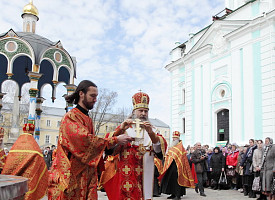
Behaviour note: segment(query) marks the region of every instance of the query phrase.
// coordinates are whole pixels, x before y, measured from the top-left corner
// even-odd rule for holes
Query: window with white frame
[[[183,88],[182,91],[182,99],[181,103],[184,104],[185,104],[185,88]]]
[[[45,138],[45,143],[48,144],[50,143],[50,135],[46,135]]]
[[[51,121],[49,120],[46,121],[46,126],[50,127],[51,125]]]
[[[57,121],[57,127],[60,127],[61,123],[61,121]]]
[[[24,123],[25,125],[28,121],[28,118],[24,118]]]
[[[182,123],[183,127],[183,135],[185,132],[185,118],[181,119],[183,120],[182,122],[183,124]]]

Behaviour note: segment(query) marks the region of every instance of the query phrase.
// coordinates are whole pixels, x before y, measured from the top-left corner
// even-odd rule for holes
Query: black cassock
[[[175,161],[173,161],[164,176],[161,183],[161,192],[165,194],[171,195],[175,195],[177,197],[181,197],[182,195],[186,195],[186,188],[182,186],[179,185],[177,179],[178,179],[178,175],[177,168]]]

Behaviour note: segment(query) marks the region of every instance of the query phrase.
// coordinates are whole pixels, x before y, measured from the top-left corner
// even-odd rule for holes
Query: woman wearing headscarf
[[[210,166],[211,176],[214,181],[213,180],[214,188],[212,189],[217,190],[215,189],[220,189],[220,185],[218,185],[218,182],[222,171],[224,171],[225,161],[225,159],[223,155],[220,151],[219,147],[215,147],[213,150],[213,153],[210,160]]]
[[[275,199],[275,195],[271,193],[271,187],[273,178],[274,180],[275,174],[275,162],[274,164],[275,158],[275,146],[273,143],[273,139],[269,137],[268,136],[265,140],[265,147],[263,155],[261,168],[262,170],[262,186],[263,194],[269,196],[269,199]]]
[[[237,144],[235,143],[234,142],[231,146],[232,149],[231,150],[226,158],[226,162],[227,170],[229,171],[233,171],[233,172],[232,176],[227,176],[228,178],[229,184],[231,187],[231,189],[237,189],[236,186],[236,168],[238,161],[239,150],[237,148]]]
[[[251,169],[250,171],[250,168],[252,164],[252,160],[254,151],[257,147],[254,141],[254,139],[250,139],[249,142],[249,147],[248,147],[245,155],[241,162],[240,167],[244,169],[244,177],[243,181],[244,189],[244,196],[250,195],[249,196],[249,198],[255,198],[256,196],[254,192],[252,190],[252,185],[254,177],[254,176]]]
[[[262,163],[263,151],[263,142],[262,140],[258,140],[257,143],[257,150],[256,148],[253,155],[253,159],[252,163],[254,176],[255,178],[260,176],[261,167]],[[260,198],[257,199],[259,200],[266,200],[266,196],[261,193],[260,194]]]

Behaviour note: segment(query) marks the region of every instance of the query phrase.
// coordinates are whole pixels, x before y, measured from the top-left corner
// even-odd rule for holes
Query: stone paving
[[[205,194],[207,195],[206,197],[202,197],[193,190],[195,189],[189,189],[188,187],[187,191],[187,195],[182,197],[181,199],[184,200],[190,199],[194,200],[198,199],[198,200],[202,199],[209,200],[246,200],[251,199],[246,196],[243,195],[243,193],[241,193],[235,190],[219,190],[205,189]],[[106,195],[106,193],[98,191],[98,196],[99,196],[98,200],[108,200],[108,198]],[[154,197],[153,200],[167,200],[168,195],[163,194],[159,197]],[[256,198],[253,199],[256,200]]]

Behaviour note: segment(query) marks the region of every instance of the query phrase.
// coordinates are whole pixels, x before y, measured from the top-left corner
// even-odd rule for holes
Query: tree
[[[117,94],[117,92],[112,91],[102,88],[104,89],[100,89],[98,98],[97,99],[97,103],[96,103],[94,108],[89,112],[89,116],[92,118],[94,126],[95,134],[97,135],[99,132],[101,126],[103,126],[109,122],[113,119],[114,119],[115,115],[109,115],[108,119],[107,117],[106,119],[106,113],[111,111],[113,106],[116,102]]]
[[[2,83],[2,85],[1,92],[6,93],[3,98],[3,110],[6,110],[7,113],[11,113],[12,115],[12,120],[10,120],[10,118],[7,114],[4,118],[1,113],[1,126],[6,127],[19,128],[20,124],[23,122],[24,118],[28,118],[29,104],[29,92],[30,84],[28,83],[24,84],[21,89],[21,95],[20,102],[18,98],[19,90],[18,86],[15,81],[11,80],[7,80]],[[8,136],[10,133],[8,129]]]

